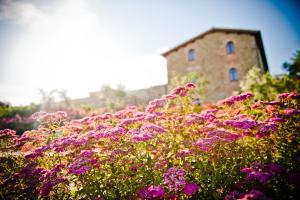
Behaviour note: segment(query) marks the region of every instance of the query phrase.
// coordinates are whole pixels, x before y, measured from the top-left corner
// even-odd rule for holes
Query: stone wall
[[[126,105],[144,105],[148,104],[148,102],[154,99],[159,98],[167,93],[167,85],[157,85],[159,86],[155,86],[143,89],[126,91],[126,95],[125,100]],[[80,98],[71,100],[73,106],[79,107],[86,106],[91,106],[97,108],[105,107],[105,102],[102,102],[99,98],[99,91],[95,91],[97,92],[91,92],[89,96],[85,98]]]
[[[127,93],[126,102],[128,104],[136,105],[141,104],[146,104],[150,101],[154,99],[159,98],[167,93],[167,85],[158,85],[160,86],[155,86],[143,89],[137,90],[128,91]]]

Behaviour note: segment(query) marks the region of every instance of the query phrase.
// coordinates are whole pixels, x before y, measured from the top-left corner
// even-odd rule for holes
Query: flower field
[[[26,131],[22,136],[17,136],[13,130],[5,129],[0,131],[1,164],[0,173],[0,199],[89,199],[93,200],[110,199],[221,199],[229,200],[238,199],[296,199],[300,188],[300,150],[300,134],[300,93],[280,93],[274,101],[253,101],[251,92],[229,97],[214,105],[200,106],[194,104],[191,95],[196,85],[189,83],[184,86],[173,89],[170,94],[150,102],[144,111],[130,105],[121,111],[68,121],[66,112],[45,113],[39,112],[32,115],[40,124],[37,130]]]

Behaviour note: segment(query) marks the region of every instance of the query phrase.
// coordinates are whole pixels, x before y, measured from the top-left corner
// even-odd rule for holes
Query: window
[[[238,79],[237,75],[237,71],[236,68],[232,68],[229,70],[230,80],[233,81],[237,81]]]
[[[227,50],[227,54],[233,54],[234,52],[234,43],[232,41],[228,41],[230,42],[227,42],[226,48]]]
[[[194,61],[195,59],[195,50],[194,49],[190,49],[188,53],[188,60],[190,61]]]

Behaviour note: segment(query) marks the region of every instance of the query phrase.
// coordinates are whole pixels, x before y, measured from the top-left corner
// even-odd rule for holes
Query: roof
[[[219,32],[234,33],[243,34],[247,34],[254,35],[256,40],[256,42],[261,51],[262,61],[264,65],[265,69],[265,71],[268,71],[268,67],[265,53],[262,40],[261,33],[259,30],[254,30],[240,29],[222,28],[212,28],[208,30],[186,41],[163,53],[161,55],[165,57],[172,52],[177,50],[182,47],[187,45],[188,44],[193,42],[198,39],[202,38],[211,33]]]

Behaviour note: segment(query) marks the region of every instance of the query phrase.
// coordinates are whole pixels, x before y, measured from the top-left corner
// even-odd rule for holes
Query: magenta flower
[[[253,128],[257,126],[257,122],[254,120],[246,119],[242,119],[244,120],[228,120],[224,121],[224,124],[235,128],[245,129],[249,129]]]
[[[0,130],[0,139],[7,138],[15,138],[16,136],[16,131],[9,129],[2,129],[4,130]]]
[[[152,185],[147,187],[146,187],[138,191],[137,195],[138,197],[146,200],[163,199],[164,199],[165,193],[163,187],[159,186]]]
[[[235,103],[236,102],[243,101],[249,99],[254,96],[252,93],[248,92],[235,96],[231,96],[225,99],[218,102],[217,104],[222,105],[231,105]]]
[[[186,150],[181,150],[177,152],[176,157],[181,158],[183,158],[191,154],[191,151],[188,149],[184,149]]]
[[[188,90],[186,88],[182,87],[177,87],[173,89],[170,94],[173,95],[186,96],[188,92]]]
[[[288,99],[286,100],[292,99],[296,99],[300,98],[300,93],[292,92],[290,93],[282,93],[276,96],[278,97],[275,98],[282,100]]]
[[[135,142],[144,142],[150,140],[154,137],[153,134],[143,131],[141,131],[137,134],[135,134],[131,136],[132,141]]]
[[[161,98],[163,99],[154,99],[153,101],[149,102],[148,107],[147,105],[146,111],[149,113],[153,113],[156,109],[164,106],[166,102],[166,99],[165,99]]]
[[[291,115],[299,114],[300,112],[300,110],[298,109],[286,109],[285,111],[284,109],[284,114],[288,116],[293,116]]]
[[[159,186],[153,186],[153,185],[149,187],[148,190],[148,191],[151,196],[151,197],[156,198],[163,199],[165,194],[163,187]]]
[[[192,90],[192,89],[196,88],[196,85],[193,83],[186,83],[184,87],[184,88],[188,90]]]
[[[240,200],[251,200],[249,199],[254,200],[271,200],[271,199],[266,197],[264,193],[258,190],[252,189],[251,191],[247,193],[242,195],[239,199]]]
[[[165,174],[164,172],[164,183],[168,188],[171,191],[179,191],[181,190],[185,187],[186,183],[185,175],[186,173],[184,170],[173,167],[171,168],[169,168]]]
[[[187,184],[186,184],[183,190],[183,193],[188,196],[191,196],[198,191],[200,187],[195,183],[189,183]]]
[[[141,128],[144,130],[148,131],[152,133],[165,133],[167,132],[166,129],[163,128],[154,124],[148,124],[150,125],[145,125]]]
[[[70,168],[69,173],[73,174],[78,175],[85,173],[89,171],[89,167],[88,166],[85,166],[81,167],[77,169],[71,169]]]
[[[237,191],[232,191],[226,195],[224,199],[225,200],[236,200],[243,196],[244,194]]]

